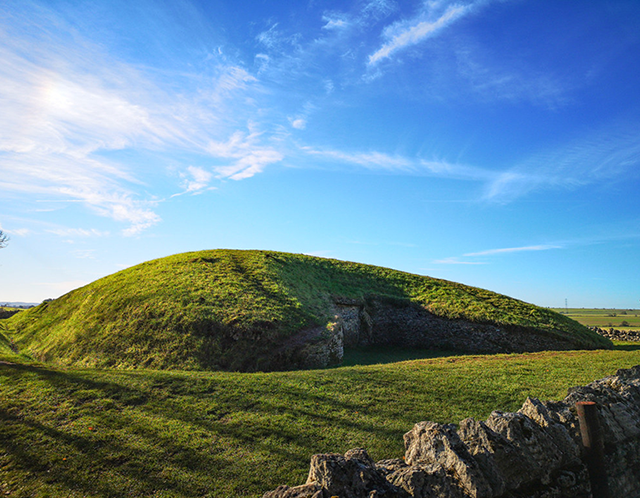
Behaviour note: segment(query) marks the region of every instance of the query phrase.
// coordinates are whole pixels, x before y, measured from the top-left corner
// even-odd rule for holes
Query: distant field
[[[562,314],[571,318],[586,326],[595,326],[603,328],[609,328],[611,327],[622,330],[640,330],[640,309],[598,309],[576,308],[552,308],[552,310]]]

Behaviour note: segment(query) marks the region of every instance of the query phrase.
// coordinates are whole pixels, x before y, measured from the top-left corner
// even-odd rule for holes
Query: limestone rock
[[[330,496],[338,496],[342,498],[370,498],[374,496],[388,498],[399,498],[406,496],[389,483],[382,474],[377,471],[373,461],[364,449],[355,449],[348,452],[343,456],[339,454],[321,454],[312,456],[307,484],[317,484]]]
[[[320,329],[316,337],[306,343],[298,353],[301,359],[300,363],[302,368],[323,368],[327,366],[334,366],[342,363],[344,351],[344,342],[342,322],[337,316],[335,321],[330,323],[325,327]]]
[[[488,481],[496,496],[500,496],[507,490],[516,489],[528,478],[531,461],[521,453],[515,445],[504,436],[494,431],[483,422],[469,418],[460,422],[459,435],[468,448],[470,453],[477,462],[483,474]]]
[[[493,492],[487,480],[482,473],[478,464],[458,435],[454,426],[450,424],[444,425],[432,422],[420,422],[409,432],[404,435],[405,447],[405,460],[409,465],[422,464],[436,464],[442,467],[448,474],[456,476],[459,486],[470,496],[476,498],[493,497]]]
[[[540,480],[544,485],[549,482],[551,472],[561,467],[563,456],[561,451],[555,444],[550,435],[528,417],[521,413],[503,413],[499,411],[494,411],[487,420],[486,425],[512,442],[526,461],[529,468],[526,477],[527,481],[532,481]]]
[[[387,476],[388,481],[396,487],[403,491],[406,494],[400,496],[409,496],[412,498],[464,498],[468,496],[462,490],[455,479],[447,473],[441,465],[437,464],[418,464],[401,468]]]
[[[404,468],[408,467],[405,461],[400,459],[387,459],[379,461],[375,464],[376,469],[382,476],[386,476]]]
[[[546,405],[537,399],[528,397],[522,407],[518,412],[526,416],[544,430],[551,438],[554,444],[559,450],[561,457],[560,465],[565,466],[580,464],[581,448],[575,441],[566,427],[560,423],[552,411],[548,409]],[[560,406],[556,403],[556,409]]]
[[[319,485],[314,483],[315,484],[307,484],[291,488],[285,485],[279,487],[272,491],[268,492],[263,495],[263,498],[324,498],[324,494],[322,489]]]

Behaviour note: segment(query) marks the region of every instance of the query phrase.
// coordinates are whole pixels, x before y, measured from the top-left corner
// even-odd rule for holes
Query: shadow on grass
[[[295,378],[256,375],[250,382],[242,375],[194,376],[177,373],[67,370],[16,363],[1,365],[0,375],[19,389],[19,395],[0,411],[0,467],[10,466],[23,476],[22,486],[26,496],[45,481],[52,496],[67,496],[66,492],[73,490],[81,496],[149,496],[157,492],[180,496],[256,496],[270,486],[269,479],[284,480],[287,472],[307,470],[309,453],[320,451],[325,435],[318,433],[317,427],[331,428],[342,434],[367,433],[391,440],[400,439],[395,429],[372,423],[372,419],[355,419],[349,415],[363,410],[354,400],[338,399],[322,389],[333,380],[322,375],[302,383]],[[221,482],[232,483],[226,490],[216,489]],[[374,419],[381,407],[373,405],[370,409]],[[242,460],[251,454],[252,467]]]
[[[640,350],[640,342],[619,342],[615,341],[614,344],[613,350],[624,351],[636,351]]]
[[[398,347],[376,346],[374,347],[362,348],[350,350],[345,350],[343,360],[342,367],[364,365],[385,364],[411,360],[425,359],[454,356],[459,356],[464,353],[452,351],[428,349],[413,349]]]

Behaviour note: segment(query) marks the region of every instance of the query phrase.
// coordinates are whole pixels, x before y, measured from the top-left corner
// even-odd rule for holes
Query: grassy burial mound
[[[492,292],[447,281],[374,266],[295,254],[264,251],[215,250],[186,253],[147,262],[101,279],[4,321],[6,331],[21,351],[47,362],[101,367],[238,370],[244,371],[310,368],[340,364],[344,349],[383,345],[417,348],[436,348],[472,352],[517,352],[556,349],[583,349],[610,348],[612,343],[565,316]]]

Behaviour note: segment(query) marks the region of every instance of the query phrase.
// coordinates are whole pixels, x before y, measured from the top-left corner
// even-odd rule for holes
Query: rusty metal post
[[[604,440],[601,426],[598,417],[598,410],[595,402],[589,401],[576,402],[576,406],[584,450],[585,461],[589,472],[593,498],[610,498],[608,487],[607,476],[604,457]]]

